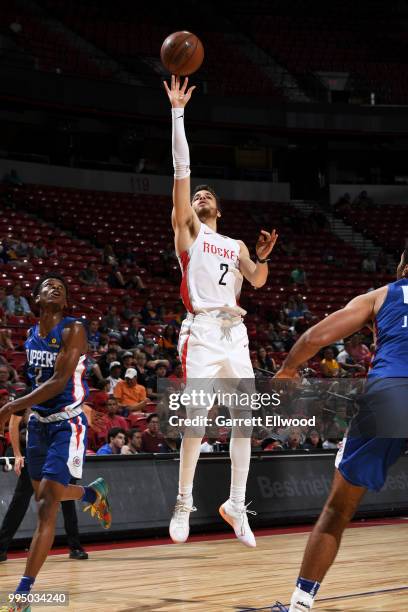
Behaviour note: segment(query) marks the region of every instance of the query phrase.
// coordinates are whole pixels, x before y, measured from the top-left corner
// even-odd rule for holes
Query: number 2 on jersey
[[[223,272],[219,281],[219,285],[221,285],[226,286],[226,282],[223,280],[226,274],[228,273],[229,269],[229,268],[228,264],[224,263],[221,263],[220,266],[221,271],[223,271]]]

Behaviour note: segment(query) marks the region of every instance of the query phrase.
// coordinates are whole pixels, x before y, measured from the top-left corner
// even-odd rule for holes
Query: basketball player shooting
[[[197,186],[191,198],[189,150],[184,127],[184,110],[196,87],[188,87],[188,79],[181,85],[179,77],[171,76],[171,86],[164,84],[172,109],[172,145],[174,172],[172,223],[175,235],[175,247],[182,271],[181,295],[188,313],[180,331],[179,350],[187,382],[192,379],[215,380],[219,378],[242,379],[253,379],[254,375],[249,353],[247,332],[242,318],[246,313],[237,303],[244,276],[255,288],[263,287],[268,277],[268,258],[278,238],[277,232],[261,231],[256,246],[256,263],[251,260],[248,249],[243,242],[221,235],[217,231],[217,223],[221,215],[218,197],[213,189],[206,185]],[[238,539],[247,546],[255,548],[256,542],[248,522],[245,496],[251,451],[250,435],[238,435],[233,425],[230,446],[230,454],[232,467],[230,497],[220,508],[221,515],[233,528]],[[180,452],[179,492],[170,525],[170,535],[175,543],[185,543],[189,534],[189,515],[194,510],[192,493],[194,476],[200,452],[201,441],[205,431],[204,426],[191,435],[186,430]],[[187,407],[187,417],[195,415]],[[230,408],[232,418],[238,410]]]
[[[279,612],[309,612],[312,607],[321,582],[334,561],[338,551],[343,533],[367,490],[379,491],[384,485],[388,470],[404,452],[406,445],[406,420],[408,368],[407,306],[408,302],[408,250],[404,250],[397,271],[397,281],[351,300],[347,305],[308,330],[300,337],[289,353],[276,377],[281,378],[298,378],[298,367],[315,355],[322,347],[329,345],[358,331],[365,326],[373,327],[376,332],[376,351],[358,413],[350,425],[348,434],[337,454],[335,474],[331,492],[319,518],[308,540],[295,590],[288,608],[278,602],[270,609]],[[385,421],[387,427],[380,426],[377,435],[368,433],[360,424],[374,423],[376,428]]]
[[[81,478],[86,449],[87,420],[82,405],[88,395],[88,387],[83,379],[87,347],[87,337],[83,324],[74,318],[64,316],[64,310],[67,306],[67,287],[62,277],[54,276],[40,279],[33,292],[35,302],[40,309],[39,323],[30,329],[25,344],[28,362],[28,375],[33,389],[31,393],[5,405],[0,411],[0,430],[13,413],[23,414],[28,408],[32,409],[27,428],[27,461],[30,476],[38,503],[38,519],[37,528],[32,540],[24,575],[16,589],[16,593],[25,594],[30,592],[36,577],[45,561],[54,540],[56,519],[62,500],[81,500],[89,504],[86,509],[90,509],[92,516],[96,515],[103,527],[109,528],[111,519],[106,483],[101,477],[86,487],[69,484],[71,478]],[[31,607],[7,607],[10,612],[14,610],[29,610]]]

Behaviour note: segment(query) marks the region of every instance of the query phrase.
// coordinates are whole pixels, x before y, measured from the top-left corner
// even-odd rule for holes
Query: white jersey
[[[208,313],[212,311],[222,311],[235,315],[244,316],[247,312],[240,307],[238,301],[240,296],[243,278],[239,268],[240,245],[236,240],[220,235],[201,222],[199,234],[190,248],[179,255],[179,262],[182,270],[181,297],[186,308],[191,314]]]

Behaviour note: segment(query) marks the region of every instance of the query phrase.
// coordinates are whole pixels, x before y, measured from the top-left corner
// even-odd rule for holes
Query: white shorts
[[[254,374],[250,358],[248,337],[246,327],[239,316],[222,318],[204,314],[188,315],[182,324],[179,337],[178,350],[183,366],[184,375],[186,379],[217,379],[221,378],[240,379],[254,379]]]

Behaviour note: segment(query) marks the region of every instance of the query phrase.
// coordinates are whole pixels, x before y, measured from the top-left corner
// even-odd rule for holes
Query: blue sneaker
[[[281,603],[280,602],[276,602],[276,604],[272,607],[270,612],[289,612],[289,608],[285,606]]]

